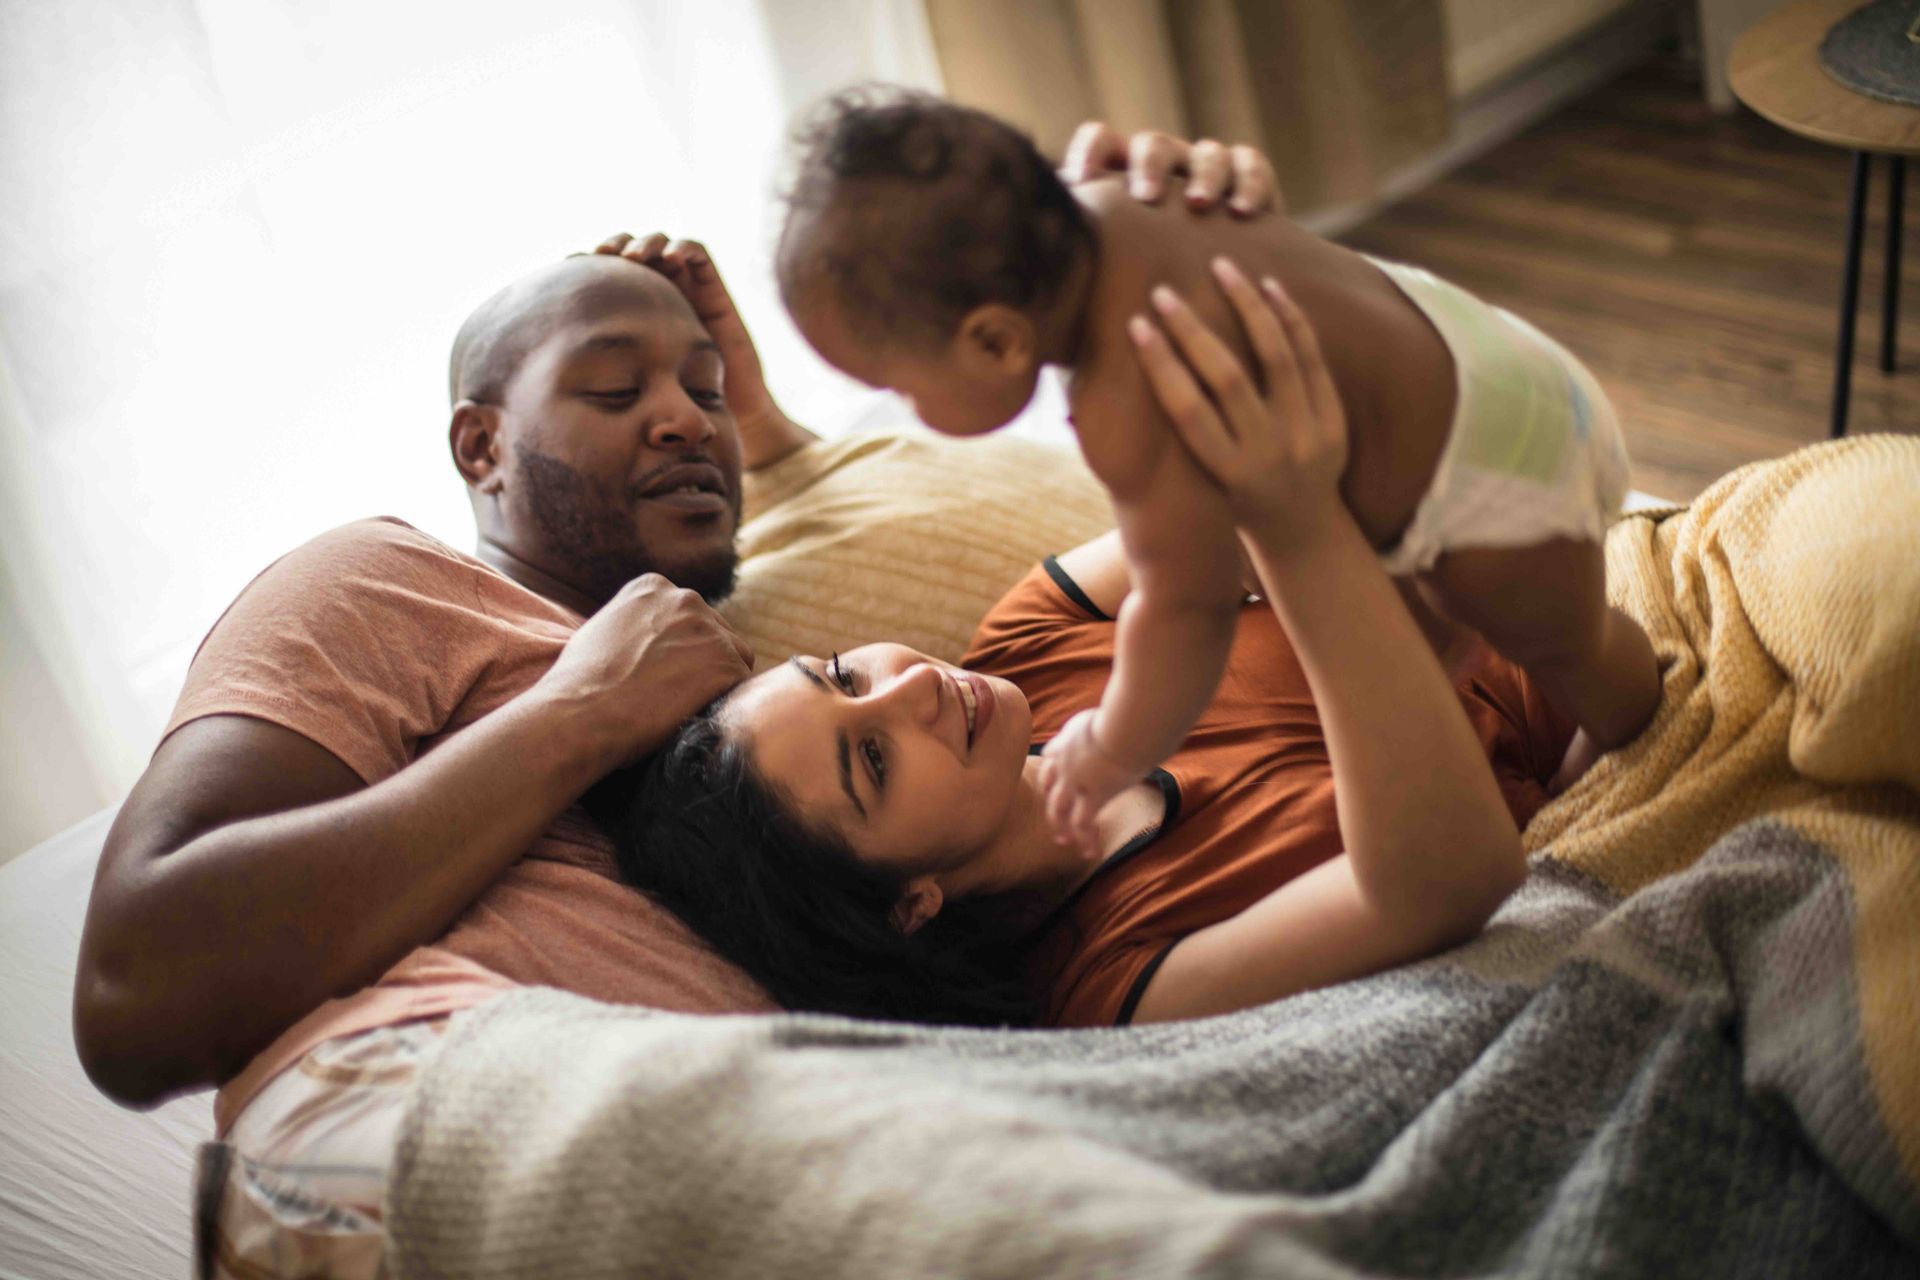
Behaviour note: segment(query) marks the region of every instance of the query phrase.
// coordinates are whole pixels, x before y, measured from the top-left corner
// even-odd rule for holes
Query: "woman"
[[[959,670],[894,645],[823,658],[801,657],[746,682],[690,725],[648,767],[614,825],[626,876],[660,898],[789,1007],[924,1020],[1092,1025],[1201,1016],[1253,1005],[1423,957],[1474,935],[1524,875],[1516,823],[1532,815],[1572,735],[1511,665],[1491,656],[1455,689],[1340,499],[1346,420],[1305,317],[1270,281],[1263,295],[1234,270],[1219,273],[1260,367],[1258,379],[1177,299],[1163,308],[1164,332],[1138,317],[1132,331],[1155,393],[1223,494],[1270,604],[1243,609],[1226,678],[1181,753],[1097,814],[1097,862],[1051,837],[1036,748],[1100,694],[1131,583],[1115,535],[1049,561],[995,606]]]

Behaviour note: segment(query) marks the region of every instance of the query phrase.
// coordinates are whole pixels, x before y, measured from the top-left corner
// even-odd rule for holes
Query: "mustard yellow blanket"
[[[1525,833],[1529,849],[1586,871],[1623,897],[1693,864],[1707,848],[1749,819],[1765,817],[1798,833],[1834,860],[1850,893],[1853,968],[1851,991],[1830,993],[1855,1004],[1855,1017],[1837,1019],[1858,1041],[1831,1045],[1835,1059],[1860,1057],[1871,1097],[1829,1100],[1835,1125],[1848,1124],[1846,1146],[1864,1149],[1875,1108],[1890,1143],[1882,1204],[1911,1198],[1920,1181],[1920,438],[1880,434],[1828,443],[1733,472],[1680,515],[1623,521],[1608,539],[1609,582],[1615,601],[1645,625],[1665,668],[1663,702],[1653,723],[1632,746],[1607,758],[1537,818]],[[1778,965],[1793,967],[1800,957],[1780,954]]]

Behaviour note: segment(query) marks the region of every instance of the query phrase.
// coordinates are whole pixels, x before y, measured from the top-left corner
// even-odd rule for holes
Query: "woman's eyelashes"
[[[876,790],[884,789],[887,771],[885,753],[874,739],[865,739],[860,743],[859,752],[862,760],[869,770]],[[827,665],[830,678],[850,696],[856,695],[853,674],[845,668],[836,651]]]
[[[845,669],[836,650],[832,655],[828,665],[830,677],[849,695],[855,692],[851,674]]]

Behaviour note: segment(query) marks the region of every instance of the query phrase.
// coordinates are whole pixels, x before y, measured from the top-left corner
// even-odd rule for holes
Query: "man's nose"
[[[647,444],[658,451],[704,446],[715,434],[715,429],[705,414],[689,399],[682,397],[684,402],[663,408],[647,425]]]

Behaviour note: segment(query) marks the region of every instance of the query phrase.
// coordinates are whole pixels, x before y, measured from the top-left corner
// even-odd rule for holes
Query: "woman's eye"
[[[724,407],[724,395],[720,391],[690,388],[687,393],[695,402],[705,408],[716,409]]]
[[[877,787],[884,787],[886,778],[885,756],[876,743],[869,741],[862,745],[863,756],[872,772]]]
[[[833,680],[848,694],[854,694],[854,688],[852,676],[844,667],[840,660],[839,656],[836,651],[829,664],[829,672]]]
[[[618,406],[631,403],[640,394],[636,387],[586,392],[587,397],[608,406]]]

